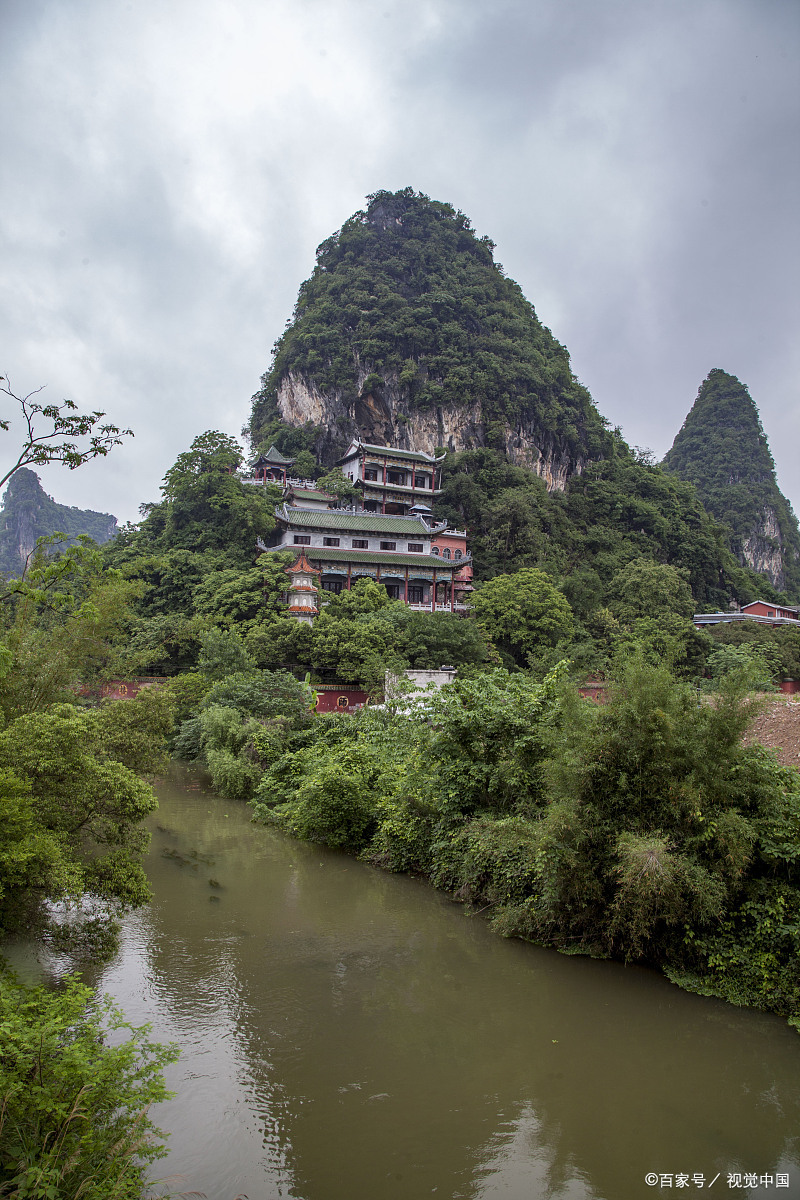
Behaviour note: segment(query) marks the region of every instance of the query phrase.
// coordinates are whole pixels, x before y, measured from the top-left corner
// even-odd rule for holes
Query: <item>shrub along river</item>
[[[652,971],[562,955],[490,933],[483,921],[420,881],[391,875],[251,823],[246,805],[215,798],[178,776],[162,785],[148,865],[154,891],[153,904],[126,919],[120,955],[90,981],[115,996],[133,1023],[152,1022],[155,1038],[178,1042],[183,1055],[167,1076],[177,1096],[153,1114],[170,1136],[170,1155],[155,1168],[180,1191],[201,1191],[212,1200],[299,1198],[303,1200],[416,1200],[429,1196],[478,1200],[631,1200],[668,1193],[695,1194],[713,1184],[713,1195],[800,1196],[800,1039],[781,1019],[682,992]],[[760,1186],[730,1188],[727,1175],[756,1174]],[[648,1173],[666,1177],[648,1185]]]

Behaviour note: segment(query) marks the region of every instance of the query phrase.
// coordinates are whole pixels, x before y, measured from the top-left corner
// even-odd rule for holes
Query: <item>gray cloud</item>
[[[44,473],[45,486],[61,500],[133,517],[179,452],[206,427],[237,434],[317,245],[377,188],[411,185],[461,208],[498,243],[498,257],[573,356],[573,365],[602,410],[635,443],[666,451],[707,372],[717,365],[740,376],[759,405],[784,489],[800,508],[797,306],[798,82],[794,64],[800,36],[800,9],[779,0],[488,3],[483,0],[390,0],[376,7],[361,0],[139,0],[6,2],[3,12],[6,109],[0,169],[4,199],[0,244],[0,365],[21,388],[46,382],[53,399],[64,395],[136,429],[135,443],[74,475],[54,468]]]

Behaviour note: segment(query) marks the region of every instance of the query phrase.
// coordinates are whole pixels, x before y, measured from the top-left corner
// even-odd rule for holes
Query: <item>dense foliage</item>
[[[175,1050],[148,1042],[148,1028],[133,1029],[109,1000],[98,1005],[91,990],[70,977],[56,990],[26,987],[6,973],[0,973],[0,1023],[3,1051],[0,1061],[0,1193],[23,1200],[139,1200],[144,1191],[147,1166],[165,1153],[146,1111],[150,1105],[168,1098],[160,1068],[177,1058]]]
[[[777,584],[796,600],[800,599],[800,529],[789,504],[777,486],[774,464],[756,407],[745,386],[735,377],[715,368],[701,386],[696,400],[664,461],[664,466],[679,477],[694,484],[706,510],[730,528],[733,548],[741,562],[745,561],[746,544],[754,538],[763,544],[762,551],[777,550],[781,564]],[[765,517],[774,530],[771,534],[765,526]]]
[[[563,492],[548,493],[544,482],[527,469],[509,464],[502,455],[490,450],[465,451],[447,458],[444,474],[444,493],[436,512],[461,528],[466,525],[479,579],[527,567],[540,567],[561,581],[572,606],[581,614],[606,605],[616,593],[615,576],[632,562],[644,559],[685,572],[697,611],[722,608],[733,595],[743,603],[762,595],[775,599],[778,594],[764,578],[740,566],[728,548],[724,530],[706,514],[693,488],[617,442],[614,453],[571,479]]]
[[[150,894],[140,860],[148,839],[141,824],[156,802],[151,788],[140,776],[164,769],[164,743],[173,723],[174,707],[168,691],[146,691],[130,704],[87,709],[77,705],[75,687],[114,659],[113,640],[127,628],[136,587],[104,568],[98,551],[79,544],[55,558],[41,557],[23,578],[6,586],[0,611],[0,809],[0,930],[40,924],[43,901],[93,899],[101,926],[117,908],[142,904]]]
[[[142,823],[157,806],[153,790],[142,776],[164,768],[166,738],[191,688],[143,692],[135,701],[89,707],[79,701],[78,689],[112,670],[134,616],[130,605],[143,594],[143,585],[108,567],[88,537],[69,538],[70,525],[58,520],[66,534],[43,537],[23,572],[0,588],[0,936],[21,933],[47,939],[63,950],[103,955],[114,945],[117,914],[150,898],[141,857],[150,837]],[[68,980],[60,990],[27,989],[0,968],[0,1193],[29,1200],[105,1200],[112,1195],[133,1200],[142,1195],[146,1166],[163,1152],[145,1110],[166,1095],[160,1068],[176,1055],[147,1041],[146,1030],[132,1030],[113,1007],[94,1004],[91,990]],[[70,442],[37,448],[33,430],[22,452],[58,458],[74,467],[119,441],[113,426],[95,435],[84,452]],[[89,435],[102,414],[73,418],[69,403],[62,419],[59,409],[36,408],[63,436]],[[120,1046],[107,1044],[124,1030],[130,1035]],[[17,471],[12,480],[26,486],[28,473]]]
[[[441,404],[477,405],[487,430],[500,423],[515,427],[523,417],[537,428],[541,440],[574,461],[602,456],[611,439],[589,396],[571,372],[567,351],[540,322],[519,288],[493,260],[493,242],[477,236],[463,213],[408,188],[397,193],[379,192],[334,235],[317,248],[317,264],[311,278],[301,286],[291,325],[275,345],[273,364],[254,400],[250,429],[254,445],[266,445],[274,436],[285,453],[306,449],[276,421],[277,386],[290,371],[311,381],[322,391],[337,393],[358,417],[358,402],[367,396],[379,397],[387,387],[398,395],[401,411],[430,410]]]
[[[73,543],[79,535],[88,535],[98,544],[106,543],[115,533],[116,519],[111,515],[59,504],[44,492],[37,475],[28,469],[20,468],[9,481],[0,508],[0,574],[19,576],[25,568],[25,558],[35,545],[38,538],[60,533],[65,535],[67,544]],[[24,556],[19,552],[22,547],[25,551]]]
[[[304,838],[340,847],[393,870],[415,871],[460,899],[490,911],[495,928],[561,949],[658,965],[683,986],[783,1013],[800,1025],[800,775],[780,765],[761,748],[742,745],[753,710],[746,698],[747,672],[728,673],[713,703],[698,703],[697,692],[639,653],[618,664],[608,705],[584,703],[559,682],[564,668],[555,669],[539,685],[528,675],[496,669],[445,686],[440,692],[347,716],[320,717],[293,737],[265,768],[253,802],[257,816]]]

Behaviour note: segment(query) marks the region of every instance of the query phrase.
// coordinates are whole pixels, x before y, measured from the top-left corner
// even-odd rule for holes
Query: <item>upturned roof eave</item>
[[[360,452],[377,454],[384,457],[406,458],[412,460],[425,462],[430,465],[437,465],[445,460],[446,455],[437,456],[418,451],[404,450],[394,447],[379,446],[367,443],[363,443],[359,438],[352,442],[343,456],[334,465],[339,465]]]

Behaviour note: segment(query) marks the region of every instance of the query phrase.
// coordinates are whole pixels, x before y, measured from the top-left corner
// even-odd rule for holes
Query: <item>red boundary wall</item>
[[[351,687],[335,685],[312,685],[318,693],[316,712],[349,712],[362,707],[369,702],[369,694],[361,689]]]

